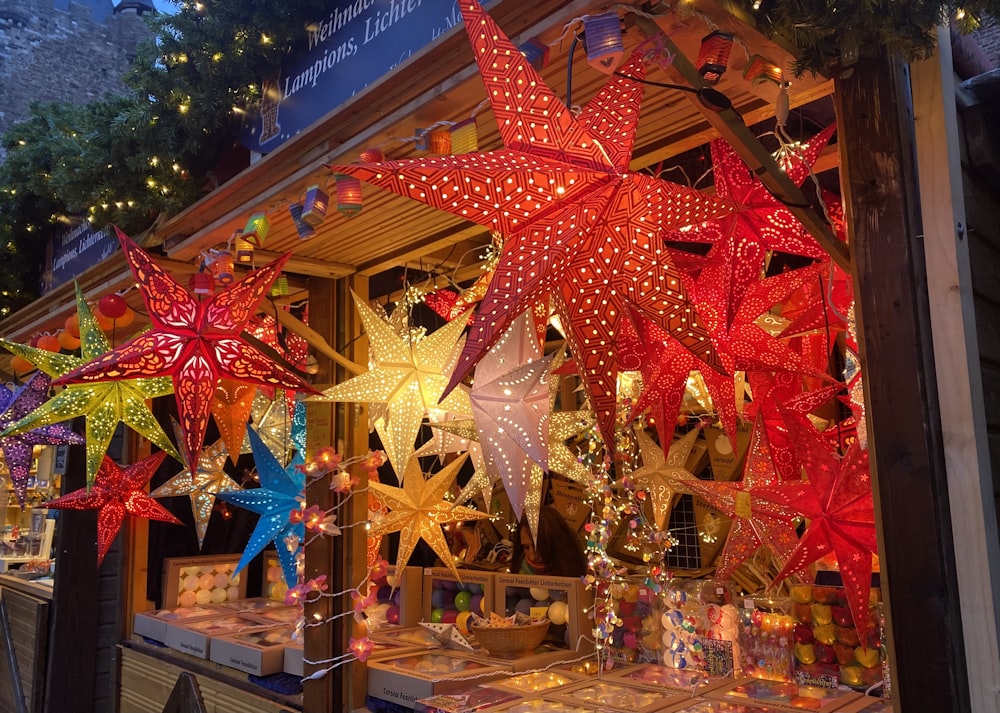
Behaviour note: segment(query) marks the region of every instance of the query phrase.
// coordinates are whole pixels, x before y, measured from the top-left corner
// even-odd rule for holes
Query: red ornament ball
[[[103,315],[114,320],[118,319],[125,315],[128,308],[126,301],[119,295],[115,294],[110,294],[102,297],[98,303],[98,308]]]

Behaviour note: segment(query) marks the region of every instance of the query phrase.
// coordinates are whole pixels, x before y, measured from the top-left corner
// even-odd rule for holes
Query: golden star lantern
[[[170,376],[68,384],[52,398],[8,428],[4,435],[23,433],[42,426],[70,420],[79,416],[85,416],[86,458],[86,473],[88,486],[93,484],[118,424],[123,423],[178,460],[183,460],[146,404],[147,400],[173,393],[173,387]],[[53,352],[3,340],[0,343],[11,352],[25,359],[53,378],[58,379],[111,350],[111,346],[77,285],[76,294],[81,344],[81,356]]]
[[[465,453],[425,480],[417,458],[410,458],[406,464],[402,488],[373,482],[368,485],[389,510],[388,514],[372,525],[368,536],[378,538],[393,532],[400,532],[400,539],[396,567],[399,572],[405,567],[418,541],[424,540],[460,581],[460,577],[441,527],[449,523],[488,519],[490,514],[464,506],[454,504],[444,499],[445,494],[453,485],[466,459]]]
[[[341,383],[323,392],[320,399],[341,402],[386,403],[388,407],[388,416],[378,430],[389,461],[399,474],[413,452],[420,426],[425,414],[432,410],[468,414],[471,408],[467,391],[462,387],[455,389],[442,401],[441,397],[450,377],[449,368],[465,325],[465,319],[457,319],[412,344],[398,334],[392,326],[382,319],[361,299],[354,295],[355,302],[370,343],[374,366],[369,371]]]
[[[594,427],[596,423],[596,414],[589,410],[551,412],[549,424],[548,461],[550,471],[558,473],[572,480],[588,486],[594,477],[592,471],[581,463],[577,454],[566,445],[566,441],[579,435]]]
[[[687,492],[679,483],[697,478],[687,470],[687,462],[693,447],[700,433],[700,429],[694,429],[672,443],[666,454],[642,428],[636,428],[635,432],[643,465],[630,474],[636,488],[646,490],[650,497],[657,529],[663,530],[677,495],[682,492]]]
[[[428,423],[435,433],[435,437],[416,450],[415,455],[419,457],[434,454],[443,462],[448,453],[467,453],[475,469],[473,475],[454,500],[459,504],[473,498],[479,490],[488,511],[492,492],[494,479],[488,474],[485,461],[475,428],[474,422],[470,420],[450,420],[437,423]],[[453,424],[459,424],[458,428],[448,428]]]

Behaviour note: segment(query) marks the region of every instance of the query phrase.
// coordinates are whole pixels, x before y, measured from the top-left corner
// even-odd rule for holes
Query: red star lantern
[[[779,479],[772,463],[766,436],[759,418],[752,434],[744,468],[743,479],[737,482],[690,480],[675,481],[677,489],[699,495],[733,520],[733,524],[720,558],[716,575],[724,580],[760,547],[765,545],[781,563],[786,562],[799,543],[793,522],[796,513],[794,507],[764,499],[760,495],[761,489],[778,483]]]
[[[850,608],[860,636],[864,640],[872,625],[869,616],[869,600],[873,555],[877,553],[877,542],[869,466],[869,454],[855,441],[841,458],[820,435],[797,426],[792,433],[799,457],[809,478],[808,482],[787,483],[761,489],[760,497],[776,505],[793,509],[808,519],[808,525],[798,545],[776,577],[776,581],[794,573],[803,571],[810,564],[831,553],[836,557]]]
[[[607,443],[613,443],[617,362],[610,349],[629,302],[635,305],[692,351],[714,364],[707,334],[685,298],[681,281],[662,243],[665,232],[720,216],[729,211],[729,204],[695,190],[628,170],[643,91],[641,82],[615,75],[579,115],[575,117],[475,0],[461,0],[463,17],[505,148],[497,151],[331,168],[486,226],[507,237],[496,269],[448,388],[453,389],[508,328],[511,321],[546,293],[551,294]],[[637,55],[621,69],[623,74],[641,80],[645,71]]]
[[[74,491],[44,503],[48,508],[98,511],[97,535],[97,563],[99,567],[118,532],[126,515],[131,515],[176,524],[183,524],[159,503],[149,497],[145,490],[146,485],[167,455],[161,451],[123,469],[116,462],[105,456],[92,486]]]
[[[318,393],[297,375],[249,344],[241,333],[289,256],[277,259],[202,301],[185,288],[121,231],[115,229],[145,303],[152,325],[151,329],[62,377],[56,383],[80,383],[142,377],[172,376],[179,419],[184,436],[183,452],[188,466],[194,472],[203,443],[211,404],[219,380],[224,377],[248,383]]]

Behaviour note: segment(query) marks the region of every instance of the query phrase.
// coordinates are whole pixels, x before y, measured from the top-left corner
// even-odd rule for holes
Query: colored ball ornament
[[[54,335],[50,334],[44,334],[39,337],[37,344],[38,348],[41,349],[53,352],[59,352],[61,348],[58,338]]]
[[[442,614],[441,621],[443,623],[455,623],[457,619],[458,611],[454,609],[445,609]]]
[[[385,603],[389,602],[392,593],[392,589],[387,585],[382,585],[377,591],[377,601],[381,603]]]
[[[384,583],[388,584],[389,586],[394,588],[398,586],[398,577],[394,575],[385,575],[384,579]]]
[[[76,338],[80,338],[79,319],[78,315],[72,315],[65,320],[64,325],[66,331]]]
[[[567,623],[569,614],[569,610],[567,605],[565,602],[557,601],[549,605],[548,610],[548,620],[554,625],[559,626]]]
[[[29,373],[35,369],[34,365],[30,362],[23,358],[18,356],[12,356],[10,363],[11,369],[14,371],[15,375],[20,376]]]
[[[444,594],[443,590],[437,589],[432,591],[431,604],[432,608],[443,608],[443,600]]]
[[[115,325],[115,320],[105,315],[98,310],[93,313],[99,327],[106,332],[112,330]]]
[[[458,611],[467,612],[469,611],[472,598],[472,594],[467,591],[461,591],[456,594],[454,600],[454,606]]]
[[[116,319],[116,326],[120,327],[124,327],[128,326],[134,322],[136,314],[129,306],[126,310],[122,317]]]
[[[455,623],[460,632],[464,635],[469,635],[471,632],[469,628],[469,624],[472,616],[472,612],[466,611],[459,611],[456,617]]]
[[[110,294],[101,297],[98,303],[98,310],[105,316],[114,320],[121,318],[128,310],[128,306],[125,300],[120,295],[114,294]]]
[[[485,613],[483,599],[483,594],[474,594],[470,601],[469,611],[481,615]]]
[[[531,587],[529,590],[531,597],[537,601],[545,601],[550,599],[550,594],[548,589],[540,587]]]
[[[73,351],[80,347],[81,343],[80,339],[72,335],[66,330],[61,330],[57,336],[57,340],[60,346],[60,348],[69,351]]]
[[[515,610],[519,613],[525,614],[526,615],[530,614],[530,610],[534,603],[532,599],[528,598],[525,598],[518,601],[516,605]]]
[[[386,623],[395,625],[399,623],[400,613],[399,607],[395,605],[391,605],[386,611]]]
[[[434,608],[431,613],[431,623],[441,623],[444,612],[443,608]]]
[[[441,606],[446,609],[455,608],[454,605],[455,599],[458,592],[451,590],[447,590],[443,592],[441,602]]]

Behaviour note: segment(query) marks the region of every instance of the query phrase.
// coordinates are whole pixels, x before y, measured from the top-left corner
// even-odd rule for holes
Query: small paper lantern
[[[72,315],[65,320],[64,326],[65,330],[75,337],[80,338],[79,319],[78,315]]]
[[[749,63],[743,73],[743,78],[753,84],[770,81],[780,85],[783,80],[783,71],[780,67],[758,54],[755,54],[750,57]]]
[[[134,310],[127,306],[125,313],[119,318],[115,320],[115,325],[118,327],[122,327],[129,326],[134,320],[136,314]]]
[[[327,192],[318,185],[313,185],[307,189],[305,199],[302,208],[301,220],[310,226],[315,227],[319,225],[325,220],[328,210],[330,197]]]
[[[104,315],[114,320],[120,318],[128,308],[126,301],[119,294],[109,294],[100,298],[98,305],[99,311]]]
[[[234,248],[236,255],[236,261],[241,264],[249,264],[253,262],[254,254],[254,248],[253,244],[245,240],[241,237],[242,233],[234,239]]]
[[[10,362],[10,366],[16,376],[21,376],[30,372],[36,368],[31,362],[19,356],[13,356]]]
[[[362,151],[359,155],[359,160],[363,163],[375,163],[383,161],[385,157],[383,153],[379,148],[372,147]]]
[[[726,70],[730,53],[734,40],[733,34],[717,30],[703,37],[696,65],[699,72],[708,84],[717,84]]]
[[[352,217],[360,213],[363,207],[363,201],[361,183],[360,179],[355,177],[342,174],[336,174],[335,179],[337,202],[337,210],[344,215],[348,217]]]
[[[270,228],[270,224],[266,212],[252,214],[243,230],[242,239],[250,243],[256,247],[262,247]]]
[[[115,326],[115,320],[101,312],[99,308],[94,310],[93,311],[93,315],[101,329],[106,332],[112,330]]]
[[[193,293],[197,295],[209,295],[214,293],[215,286],[213,277],[207,272],[195,272],[190,279],[190,287]]]
[[[287,276],[281,274],[274,282],[271,289],[270,294],[275,297],[280,296],[287,296],[290,292],[289,284]]]
[[[622,61],[624,50],[620,21],[617,12],[609,12],[598,15],[589,15],[583,17],[584,33],[584,39],[589,63],[597,69],[607,74],[612,74]]]
[[[53,352],[59,352],[61,348],[60,342],[56,336],[52,334],[43,334],[38,340],[38,348],[41,349]]]
[[[536,70],[540,71],[548,64],[549,56],[549,46],[537,37],[532,37],[518,48],[527,60]]]
[[[449,128],[440,128],[429,131],[428,138],[428,151],[433,154],[446,155],[451,154],[451,132]]]
[[[234,269],[234,261],[233,257],[230,253],[220,251],[214,255],[212,261],[208,264],[208,268],[214,279],[219,285],[229,285],[235,280]]]
[[[302,221],[303,203],[294,203],[289,206],[289,212],[295,225],[298,236],[301,240],[305,240],[314,236],[316,232],[312,225]]]
[[[451,154],[463,154],[478,151],[478,133],[475,118],[471,118],[455,124],[451,127],[450,134]]]
[[[80,347],[81,341],[79,338],[75,337],[66,330],[60,330],[57,336],[57,340],[60,348],[69,351],[73,351]]]

